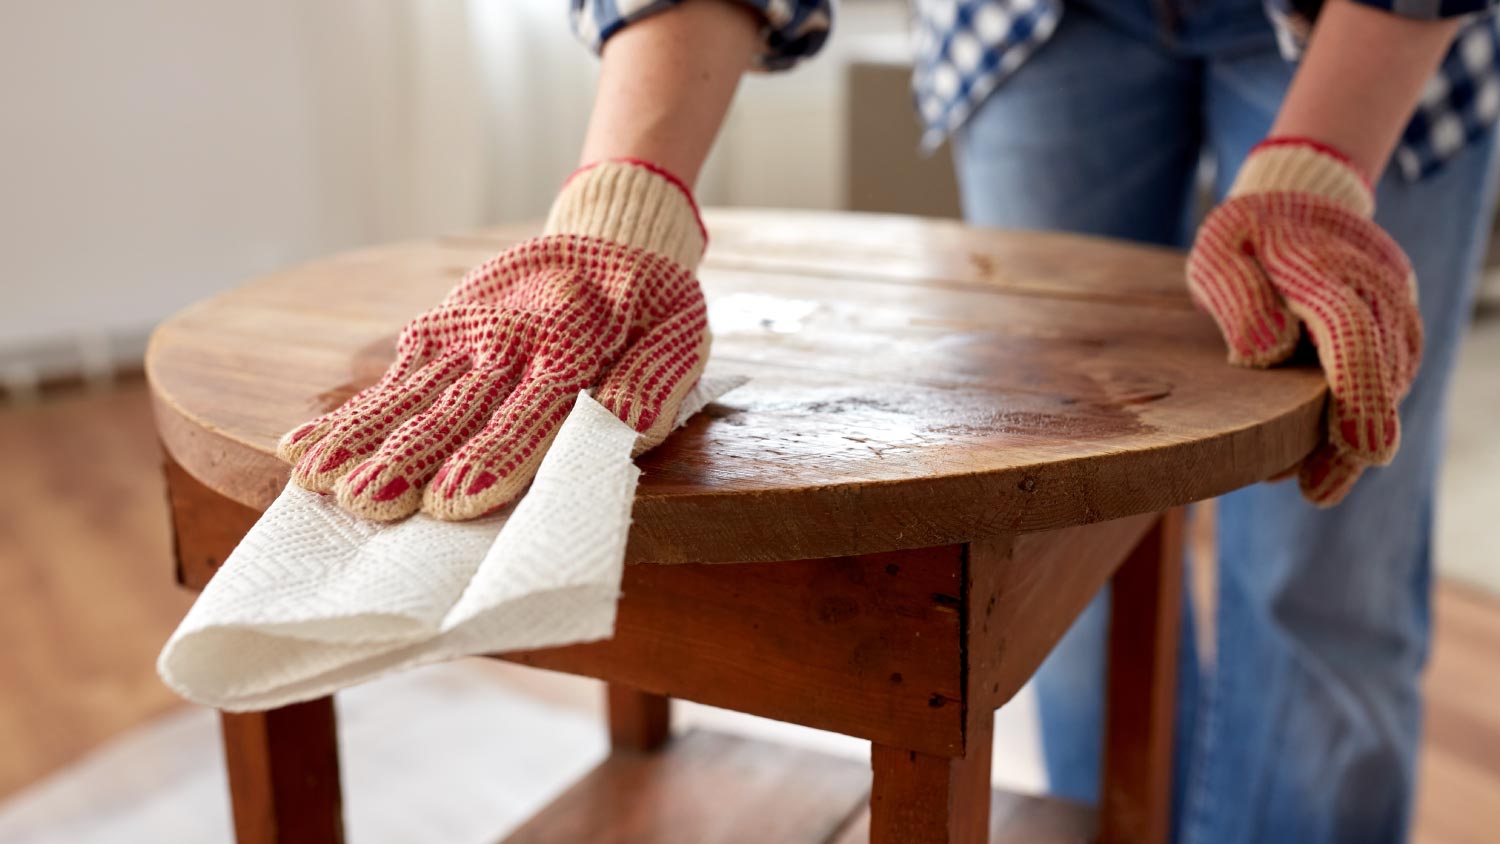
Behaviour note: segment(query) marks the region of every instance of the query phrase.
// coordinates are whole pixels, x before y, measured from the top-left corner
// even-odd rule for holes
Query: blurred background
[[[181,307],[252,277],[343,248],[540,217],[575,160],[592,96],[595,60],[573,40],[558,0],[354,1],[227,3],[63,0],[7,4],[0,14],[0,244],[0,463],[9,478],[0,493],[0,750],[0,841],[229,841],[228,807],[212,714],[180,703],[155,679],[154,655],[191,600],[174,586],[157,447],[139,368],[151,326]],[[599,692],[589,682],[478,660],[427,669],[341,695],[350,837],[358,841],[491,841],[603,755]],[[947,150],[921,159],[908,99],[904,2],[846,0],[831,47],[793,74],[748,81],[699,185],[704,204],[847,209],[958,216]],[[1422,842],[1491,841],[1500,818],[1500,586],[1500,450],[1500,260],[1488,274],[1458,375],[1439,523],[1437,629],[1417,829]],[[1002,712],[995,779],[1020,790],[1044,789],[1028,694]],[[714,724],[863,758],[862,743],[687,705],[681,722]],[[429,706],[443,706],[444,719],[422,718]]]

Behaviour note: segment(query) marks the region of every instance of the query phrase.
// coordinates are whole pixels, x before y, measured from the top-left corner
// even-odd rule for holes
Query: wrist
[[[1374,194],[1369,178],[1348,156],[1333,146],[1308,138],[1276,135],[1257,144],[1246,158],[1228,194],[1230,198],[1254,194],[1289,192],[1316,195],[1364,217],[1372,216],[1374,208]]]
[[[696,268],[707,243],[707,234],[690,189],[666,168],[638,159],[606,159],[579,168],[565,182],[549,213],[544,234],[578,234],[613,241],[662,255],[689,269]]]

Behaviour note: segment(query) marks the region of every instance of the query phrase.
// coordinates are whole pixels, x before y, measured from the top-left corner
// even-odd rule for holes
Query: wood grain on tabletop
[[[749,374],[752,382],[720,399],[657,450],[644,456],[628,559],[660,562],[794,559],[963,542],[981,535],[1040,530],[1166,508],[1247,485],[1292,464],[1314,445],[1325,392],[1315,369],[1245,370],[1225,365],[1223,343],[1209,319],[1193,310],[1183,289],[1181,255],[1165,250],[1066,235],[975,230],[953,223],[867,215],[745,211],[710,214],[713,241],[702,273],[716,339],[710,372]],[[441,298],[467,268],[532,231],[513,227],[486,233],[363,250],[266,277],[185,310],[154,335],[147,361],[165,445],[185,468],[212,488],[256,509],[269,505],[288,475],[272,451],[281,432],[339,403],[384,371],[401,325]]]

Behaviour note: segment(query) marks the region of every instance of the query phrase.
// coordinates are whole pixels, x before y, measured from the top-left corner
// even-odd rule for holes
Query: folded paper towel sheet
[[[340,509],[333,498],[288,485],[220,568],[166,644],[158,660],[158,673],[171,688],[192,701],[230,711],[261,710],[314,698],[394,670],[456,657],[590,641],[612,636],[638,470],[630,458],[637,434],[583,392],[552,444],[528,492],[498,514],[466,522],[442,522],[421,514],[393,524],[361,520]],[[704,377],[681,407],[677,425],[746,379],[735,376]]]

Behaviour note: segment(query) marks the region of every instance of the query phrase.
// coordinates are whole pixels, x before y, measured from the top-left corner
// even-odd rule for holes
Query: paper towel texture
[[[288,485],[224,563],[168,641],[158,661],[158,673],[169,686],[190,700],[230,711],[260,710],[317,697],[393,670],[459,656],[545,647],[606,638],[612,634],[638,470],[630,459],[637,433],[582,392],[524,497],[498,514],[466,522],[442,522],[421,514],[393,524],[362,520],[339,508],[333,498]],[[678,425],[745,378],[705,376],[681,407]]]

